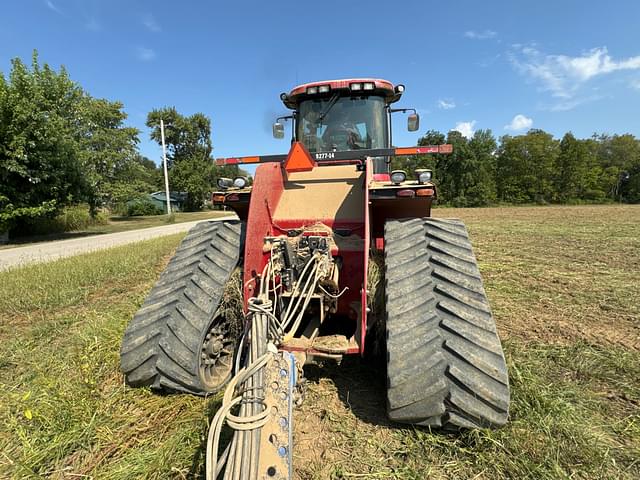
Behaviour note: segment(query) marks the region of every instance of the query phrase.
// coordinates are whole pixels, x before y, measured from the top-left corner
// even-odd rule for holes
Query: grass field
[[[24,245],[64,239],[112,233],[163,226],[167,224],[167,215],[155,215],[153,216],[142,216],[128,217],[110,216],[107,225],[96,225],[90,226],[84,230],[61,233],[43,236],[20,237],[15,239],[11,239],[10,243],[0,245],[0,249],[5,248],[11,248]],[[210,210],[198,212],[176,212],[172,223],[179,223],[204,220],[232,214],[232,211]]]
[[[437,434],[422,428],[400,428],[385,421],[384,372],[352,358],[341,366],[310,369],[306,401],[295,413],[295,462],[297,479],[416,479],[434,478],[505,479],[509,478],[640,479],[640,206],[597,206],[435,210],[435,216],[463,218],[468,225],[503,342],[510,371],[512,402],[509,424],[501,430],[471,432],[457,436]],[[218,406],[217,399],[157,395],[146,390],[125,388],[118,366],[118,347],[123,330],[181,238],[179,234],[139,244],[0,273],[0,478],[202,478],[202,447],[208,419]]]
[[[153,216],[125,217],[110,216],[108,225],[90,227],[89,232],[98,234],[111,233],[161,226],[166,224],[166,215],[157,215]],[[220,216],[233,214],[233,211],[209,210],[197,212],[177,212],[173,214],[174,218],[173,223],[179,223],[203,220],[219,217]]]

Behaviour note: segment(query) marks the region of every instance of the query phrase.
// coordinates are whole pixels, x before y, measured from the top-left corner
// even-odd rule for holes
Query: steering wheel
[[[362,140],[359,132],[353,123],[343,123],[343,124],[327,130],[323,136],[323,142],[326,148],[332,149],[337,148],[341,145],[346,145],[350,150],[361,149],[357,142],[362,142]]]

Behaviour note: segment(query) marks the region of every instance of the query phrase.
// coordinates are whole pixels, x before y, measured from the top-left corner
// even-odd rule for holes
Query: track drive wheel
[[[212,221],[200,223],[193,227],[180,244],[171,260],[139,310],[130,322],[125,332],[121,347],[121,368],[125,375],[126,382],[131,386],[150,386],[156,389],[201,394],[212,393],[222,388],[231,377],[234,351],[236,346],[238,328],[218,311],[226,285],[239,262],[244,229],[240,221]]]
[[[510,398],[508,376],[504,355],[465,226],[461,221],[430,218],[416,218],[388,221],[385,226],[385,290],[387,342],[388,416],[394,421],[453,430],[462,428],[499,427],[507,421]]]

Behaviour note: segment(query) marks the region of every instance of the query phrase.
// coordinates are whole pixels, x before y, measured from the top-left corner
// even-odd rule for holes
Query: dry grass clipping
[[[368,318],[368,322],[371,326],[371,331],[374,348],[372,352],[376,355],[384,351],[385,339],[385,320],[386,316],[385,303],[384,256],[382,252],[373,252],[370,256],[368,264],[367,283],[367,289],[368,293],[367,300],[367,305],[369,309]]]
[[[230,277],[226,284],[218,310],[218,315],[222,316],[229,322],[231,335],[235,338],[239,338],[244,327],[244,323],[242,277],[242,267],[236,267]]]

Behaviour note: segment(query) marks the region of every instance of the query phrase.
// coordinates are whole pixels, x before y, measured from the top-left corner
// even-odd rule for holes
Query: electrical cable
[[[332,298],[336,299],[341,297],[349,288],[350,287],[344,287],[342,291],[341,291],[337,294],[333,294],[329,292],[320,285],[318,285],[318,288],[326,295],[331,298]]]
[[[234,376],[225,389],[221,405],[211,422],[207,438],[206,455],[206,480],[216,480],[224,472],[224,480],[258,479],[259,459],[262,427],[268,423],[270,413],[265,403],[265,368],[271,357],[269,343],[276,345],[293,337],[300,325],[311,300],[317,289],[331,298],[337,298],[345,293],[346,287],[338,294],[330,294],[319,283],[321,279],[326,278],[330,267],[326,254],[315,250],[305,263],[293,286],[285,309],[283,302],[283,285],[281,281],[279,261],[272,244],[270,257],[259,276],[247,282],[245,286],[253,281],[257,288],[257,296],[248,299],[245,327],[239,342],[234,361]],[[234,431],[231,440],[222,453],[218,455],[221,431],[225,423]]]

